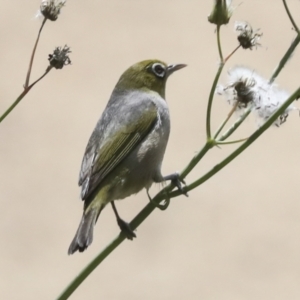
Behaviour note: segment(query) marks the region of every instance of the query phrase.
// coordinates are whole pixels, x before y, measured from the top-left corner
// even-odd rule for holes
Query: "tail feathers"
[[[68,254],[70,255],[77,251],[82,252],[92,243],[93,239],[93,232],[94,226],[96,222],[101,211],[101,208],[100,210],[96,209],[91,209],[88,213],[84,213],[80,222],[79,227],[72,242],[71,242],[70,246],[68,250]]]

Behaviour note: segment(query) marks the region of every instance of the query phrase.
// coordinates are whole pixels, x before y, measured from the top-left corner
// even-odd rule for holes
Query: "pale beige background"
[[[102,213],[97,226],[93,245],[83,254],[67,255],[67,249],[80,220],[82,206],[77,185],[78,172],[86,142],[121,72],[137,61],[150,58],[159,58],[170,63],[187,63],[189,67],[175,74],[168,82],[167,96],[172,118],[172,131],[163,166],[164,174],[182,169],[205,141],[205,113],[207,99],[218,61],[214,29],[207,21],[212,1],[172,0],[105,0],[99,1],[68,1],[58,21],[46,24],[37,53],[33,74],[34,79],[47,67],[47,56],[55,47],[66,43],[72,47],[72,65],[60,71],[53,71],[31,91],[17,108],[0,126],[0,299],[16,300],[55,299],[72,278],[110,241],[119,233],[112,210],[108,208]],[[296,111],[281,129],[272,128],[242,155],[213,178],[191,193],[189,198],[181,197],[174,199],[166,212],[156,210],[138,229],[135,242],[126,241],[95,271],[73,295],[70,299],[148,299],[300,299],[300,215],[299,176],[300,120]],[[295,35],[280,0],[244,0],[235,2],[236,8],[230,24],[223,31],[222,40],[225,54],[237,45],[232,23],[236,20],[246,20],[263,31],[262,47],[256,51],[239,51],[229,63],[228,67],[238,64],[248,65],[268,78]],[[40,21],[32,19],[40,4],[37,0],[2,1],[0,15],[1,58],[0,110],[2,113],[21,91],[31,51]],[[299,53],[297,51],[278,79],[279,85],[292,92],[299,84]],[[234,147],[222,147],[211,152],[187,179],[189,183],[211,168]],[[131,220],[148,201],[145,192],[117,204],[124,219]],[[215,129],[230,109],[222,99],[215,97],[213,124]],[[255,119],[249,119],[236,137],[244,137],[256,128]],[[300,8],[300,1],[289,0],[295,15]],[[155,194],[160,188],[154,187],[151,193]]]

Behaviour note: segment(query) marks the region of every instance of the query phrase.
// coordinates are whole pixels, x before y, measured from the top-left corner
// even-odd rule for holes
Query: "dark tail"
[[[92,243],[93,239],[93,232],[94,226],[102,209],[103,208],[99,209],[93,208],[95,209],[92,209],[88,212],[83,214],[82,218],[77,231],[73,240],[70,245],[69,249],[68,250],[68,254],[70,255],[77,251],[82,252]]]

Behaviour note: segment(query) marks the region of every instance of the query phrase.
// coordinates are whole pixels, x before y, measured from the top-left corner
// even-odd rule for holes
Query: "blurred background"
[[[206,21],[213,1],[154,0],[68,1],[57,22],[47,22],[42,34],[33,68],[32,80],[41,75],[48,65],[47,58],[56,46],[70,45],[72,65],[60,70],[53,70],[26,96],[18,107],[0,124],[0,299],[55,299],[67,285],[119,232],[112,209],[108,207],[101,214],[96,227],[94,242],[86,252],[68,257],[67,250],[81,218],[82,209],[77,182],[82,156],[89,137],[121,73],[132,64],[144,59],[157,58],[170,63],[187,63],[188,67],[171,77],[167,86],[167,99],[171,112],[172,130],[163,165],[163,174],[182,170],[205,142],[205,111],[210,88],[218,66],[215,27]],[[168,209],[163,212],[157,210],[137,229],[137,240],[125,242],[102,263],[71,297],[71,299],[147,299],[300,299],[300,217],[299,176],[300,120],[297,112],[293,112],[282,127],[270,129],[239,157],[215,176],[190,194],[189,199],[183,196],[173,199]],[[221,80],[225,82],[228,68],[238,65],[249,66],[268,79],[296,35],[280,1],[243,0],[233,2],[235,9],[229,24],[221,30],[224,55],[230,52],[238,45],[233,27],[235,20],[250,22],[254,29],[261,28],[263,36],[258,50],[239,50],[228,63]],[[0,114],[4,111],[22,91],[32,49],[41,21],[34,18],[40,4],[37,0],[16,0],[2,2],[0,14],[1,55]],[[299,50],[294,55],[277,79],[278,85],[292,93],[299,85]],[[185,180],[191,182],[209,170],[234,149],[234,145],[212,150]],[[121,216],[129,222],[148,202],[147,193],[143,192],[117,203]],[[221,97],[216,96],[213,108],[213,129],[217,128],[231,108]],[[257,128],[257,121],[251,116],[236,134],[235,138],[246,137]],[[299,25],[300,2],[290,0],[288,3]],[[159,191],[159,185],[151,188],[152,195]]]

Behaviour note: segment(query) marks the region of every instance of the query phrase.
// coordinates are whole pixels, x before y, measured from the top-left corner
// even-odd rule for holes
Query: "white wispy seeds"
[[[275,84],[269,84],[267,80],[258,75],[255,71],[247,68],[238,66],[230,70],[228,74],[229,76],[229,82],[227,86],[218,85],[217,93],[224,96],[228,103],[236,108],[239,113],[242,113],[251,104],[252,112],[259,118],[259,126],[263,124],[281,105],[290,96],[287,92],[278,88]],[[285,111],[273,124],[278,127],[285,122],[290,111],[297,109],[291,104]]]

